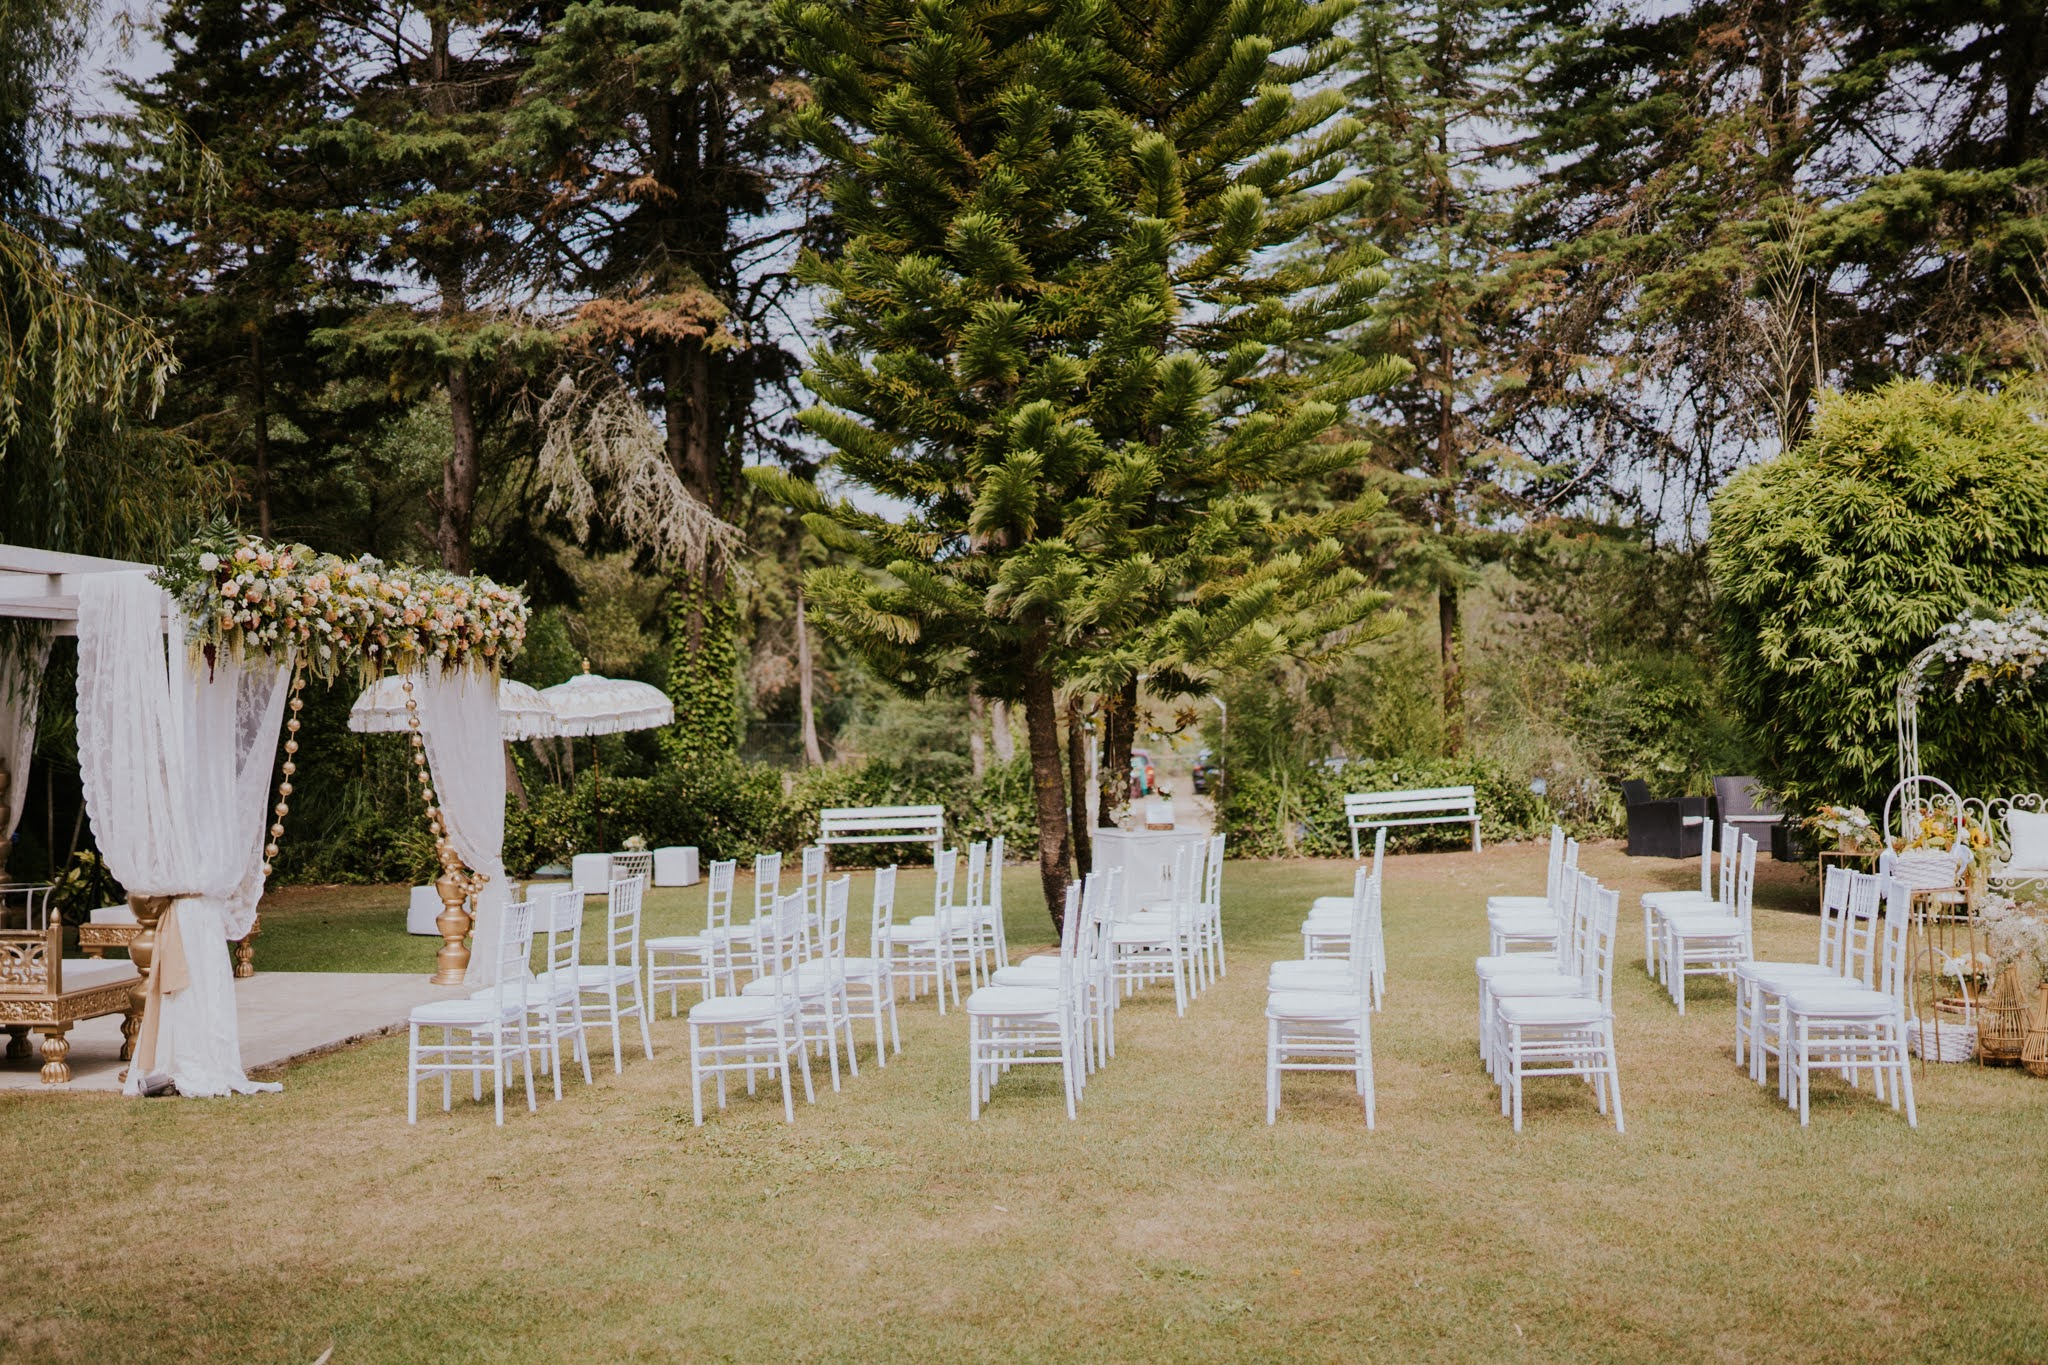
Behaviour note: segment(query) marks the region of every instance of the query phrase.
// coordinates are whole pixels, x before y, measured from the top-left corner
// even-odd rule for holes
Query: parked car
[[[1191,774],[1193,789],[1196,794],[1208,794],[1214,785],[1220,783],[1223,773],[1222,764],[1206,749],[1199,752]]]
[[[1131,757],[1131,797],[1136,798],[1151,795],[1157,790],[1156,775],[1148,750],[1133,749]]]

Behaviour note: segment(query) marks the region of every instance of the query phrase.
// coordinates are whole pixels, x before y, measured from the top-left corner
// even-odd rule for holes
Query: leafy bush
[[[1873,393],[1827,397],[1806,444],[1737,476],[1714,501],[1710,555],[1723,643],[1726,689],[1763,761],[1763,776],[1797,812],[1834,802],[1878,807],[1895,778],[1894,689],[1902,671],[1942,625],[1966,608],[2048,600],[2048,435],[2038,392],[1985,393],[1900,381]],[[1980,696],[1955,700],[1932,696],[1920,711],[1922,766],[1968,793],[2038,787],[2048,752],[2048,713],[2040,702],[2004,704]]]
[[[605,778],[600,796],[590,774],[580,775],[573,788],[540,787],[531,792],[529,809],[507,808],[506,863],[514,875],[640,834],[652,846],[695,845],[705,859],[746,858],[766,851],[794,852],[816,835],[818,811],[832,806],[939,803],[947,809],[949,838],[960,843],[1004,834],[1012,858],[1035,854],[1028,767],[1023,760],[995,767],[981,785],[965,776],[944,791],[883,761],[825,767],[788,778],[777,768],[720,756],[664,765],[650,778]],[[911,844],[836,847],[832,861],[841,866],[927,861],[928,853]]]
[[[1533,837],[1546,833],[1554,816],[1549,802],[1495,766],[1476,760],[1378,760],[1349,762],[1340,770],[1324,765],[1300,765],[1271,770],[1240,769],[1229,774],[1221,828],[1230,835],[1232,856],[1350,856],[1350,837],[1343,811],[1343,796],[1350,792],[1472,785],[1477,789],[1482,841],[1495,842]],[[1389,850],[1469,847],[1470,825],[1446,824],[1389,830]]]

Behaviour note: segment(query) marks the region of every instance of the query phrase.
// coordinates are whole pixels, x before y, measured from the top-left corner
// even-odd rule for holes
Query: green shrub
[[[528,808],[507,807],[506,866],[517,876],[580,851],[615,847],[636,834],[655,847],[676,844],[698,846],[704,859],[747,858],[767,851],[793,852],[816,836],[818,811],[835,805],[944,804],[950,840],[958,844],[1004,834],[1011,858],[1035,855],[1028,768],[1023,760],[995,767],[979,786],[964,775],[946,790],[884,761],[829,766],[790,776],[774,767],[718,755],[665,764],[651,777],[605,778],[600,790],[588,772],[579,776],[573,788],[536,786]],[[927,862],[928,851],[911,844],[836,847],[832,861],[841,866]]]
[[[1822,404],[1812,437],[1799,448],[1738,475],[1714,500],[1710,554],[1723,646],[1726,690],[1763,762],[1761,776],[1799,813],[1829,801],[1877,807],[1896,778],[1895,685],[1910,660],[1961,610],[2048,600],[2048,437],[2038,392],[1985,393],[1900,381],[1873,393],[1829,396]],[[2048,765],[2048,713],[2039,701],[2003,704],[1986,697],[1932,695],[1920,709],[1922,767],[1968,793],[2037,787]]]
[[[1549,803],[1521,781],[1480,760],[1392,760],[1348,761],[1341,770],[1323,765],[1301,765],[1266,771],[1244,769],[1230,772],[1221,825],[1231,838],[1230,853],[1242,857],[1303,856],[1349,857],[1350,836],[1342,805],[1345,793],[1468,785],[1476,787],[1483,842],[1497,842],[1534,837],[1547,832],[1554,816]],[[1470,826],[1463,823],[1390,829],[1388,848],[1400,851],[1470,847]]]

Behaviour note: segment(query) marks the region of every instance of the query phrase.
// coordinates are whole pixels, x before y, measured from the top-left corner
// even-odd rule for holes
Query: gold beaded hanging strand
[[[416,776],[442,871],[434,886],[444,908],[434,921],[444,943],[436,955],[437,970],[430,979],[434,984],[454,985],[463,983],[471,954],[464,942],[474,924],[467,904],[477,885],[467,872],[446,834],[446,827],[431,780],[414,685],[409,675],[403,681]]]
[[[289,799],[293,791],[292,779],[296,771],[297,735],[301,727],[300,713],[304,704],[301,696],[306,676],[306,664],[303,657],[295,667],[288,704],[290,714],[286,724],[285,758],[281,768],[278,796],[263,855],[262,873],[266,881],[271,874],[284,828],[283,822],[289,811]],[[249,932],[234,945],[234,975],[238,978],[253,977],[253,940],[260,932],[260,913],[252,921]]]

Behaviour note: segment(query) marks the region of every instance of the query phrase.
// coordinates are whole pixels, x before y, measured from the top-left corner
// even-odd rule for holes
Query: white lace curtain
[[[0,817],[4,817],[4,827],[0,827],[0,865],[5,865],[7,846],[19,824],[27,791],[28,772],[36,735],[42,678],[47,665],[52,636],[45,630],[20,639],[19,649],[0,643],[0,765],[7,777],[4,800],[0,800]]]
[[[144,1055],[149,1025],[129,1069],[128,1093],[139,1093],[168,1077],[188,1097],[281,1088],[250,1082],[241,1068],[229,943],[248,933],[261,893],[267,792],[287,690],[288,666],[264,658],[195,660],[185,645],[183,625],[173,618],[167,642],[163,615],[168,599],[146,573],[93,574],[81,585],[79,609],[78,749],[87,813],[109,870],[131,895],[177,897],[161,924],[155,968],[164,993],[156,1003],[153,1055]]]
[[[496,984],[498,932],[509,891],[503,857],[506,790],[505,765],[496,680],[467,668],[448,673],[431,666],[413,677],[431,778],[452,845],[468,867],[488,878],[478,897],[467,982],[478,987]]]

